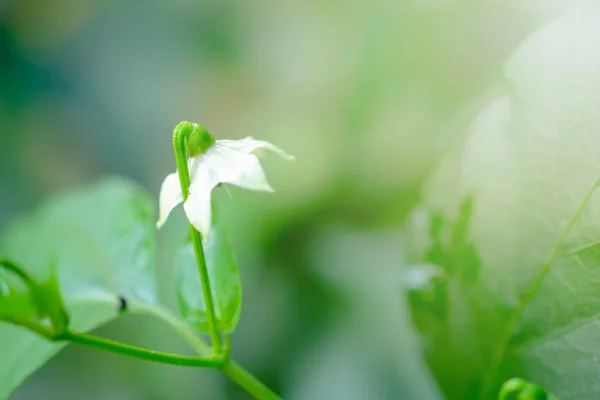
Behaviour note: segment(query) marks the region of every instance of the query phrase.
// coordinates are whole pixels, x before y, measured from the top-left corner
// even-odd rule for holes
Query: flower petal
[[[157,229],[160,229],[166,221],[170,213],[177,205],[183,201],[178,173],[177,172],[168,175],[162,183],[159,199],[159,219],[156,224]]]
[[[211,191],[220,183],[226,183],[250,190],[270,192],[275,191],[268,183],[257,157],[252,154],[246,154],[216,143],[204,154],[193,158],[190,163],[191,183],[187,200],[184,205],[187,217],[191,224],[206,238],[210,229],[211,219]]]
[[[256,140],[252,137],[249,136],[240,140],[217,140],[217,144],[234,150],[242,152],[246,154],[252,154],[256,149],[263,148],[272,151],[284,158],[292,161],[296,159],[278,147],[268,142],[260,140]]]
[[[210,148],[206,153],[193,159],[191,167],[191,177],[192,183],[190,188],[190,192],[194,190],[193,186],[196,181],[204,181],[203,186],[210,186],[211,191],[218,183],[226,183],[250,190],[270,192],[275,191],[268,183],[261,165],[257,157],[253,154],[248,154],[234,150],[226,146],[222,146],[217,143]]]
[[[211,193],[214,186],[210,187],[209,181],[196,180],[196,185],[192,183],[187,201],[184,204],[184,209],[189,222],[193,225],[195,229],[199,231],[203,238],[207,238],[210,230],[211,220]]]

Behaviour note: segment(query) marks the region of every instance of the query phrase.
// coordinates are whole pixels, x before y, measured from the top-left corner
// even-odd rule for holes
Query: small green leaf
[[[18,318],[29,319],[37,318],[38,311],[26,284],[3,270],[0,265],[0,320],[5,319],[14,319]]]
[[[20,267],[8,261],[0,261],[0,319],[16,321],[31,320],[42,323],[48,318],[55,333],[65,332],[69,322],[69,318],[64,306],[54,268],[52,270],[48,280],[41,284],[37,282],[25,271]]]
[[[13,261],[27,271],[36,282],[41,282],[34,306],[50,317],[55,325],[66,326],[65,316],[57,312],[56,302],[51,305],[61,294],[70,317],[70,327],[78,332],[93,329],[119,315],[119,297],[153,303],[155,295],[154,269],[155,251],[155,236],[153,202],[149,196],[135,184],[119,178],[111,178],[49,200],[33,213],[18,219],[7,227],[0,238],[0,257]],[[32,373],[65,345],[52,343],[22,328],[0,322],[0,399],[6,398]]]
[[[52,324],[55,333],[60,333],[65,331],[69,324],[69,318],[61,295],[55,267],[51,267],[51,274],[48,280],[36,286],[34,298],[38,312],[38,318],[48,317]]]
[[[208,237],[203,244],[213,297],[215,301],[215,309],[219,330],[227,332],[233,332],[237,326],[241,309],[241,284],[237,264],[224,229],[219,219],[217,211],[214,206],[211,229]],[[189,238],[176,255],[176,279],[179,309],[182,315],[189,324],[204,332],[208,331],[206,308],[193,246]]]

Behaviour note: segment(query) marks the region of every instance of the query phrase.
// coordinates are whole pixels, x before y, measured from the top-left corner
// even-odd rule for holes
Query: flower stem
[[[213,350],[217,354],[223,351],[221,343],[221,336],[217,326],[213,295],[211,290],[210,281],[205,259],[201,235],[190,223],[190,232],[198,267],[207,314],[207,322]],[[188,162],[185,143],[186,136],[190,134],[194,128],[194,124],[190,122],[181,122],[175,128],[173,134],[173,144],[184,203],[187,199],[191,180],[188,166]]]

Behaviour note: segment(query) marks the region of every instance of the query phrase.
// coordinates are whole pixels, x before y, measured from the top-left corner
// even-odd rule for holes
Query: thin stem
[[[3,321],[26,328],[47,339],[54,342],[61,342],[65,341],[97,349],[152,362],[181,366],[198,367],[219,368],[229,361],[221,356],[209,358],[184,356],[150,350],[106,339],[93,335],[75,332],[68,330],[64,332],[57,334],[47,327],[34,321],[16,319],[12,318]]]
[[[144,349],[117,342],[92,335],[68,331],[53,339],[56,341],[67,341],[81,345],[115,353],[122,355],[159,363],[182,366],[219,368],[223,363],[223,358],[206,358],[177,355]]]
[[[202,244],[202,239],[200,233],[189,223],[191,237],[197,262],[207,314],[207,321],[213,349],[215,353],[222,352],[221,336],[217,326],[213,296],[212,292]],[[173,135],[173,144],[184,203],[187,199],[190,185],[190,176],[185,145],[185,137],[190,134],[194,128],[194,124],[189,122],[182,122],[175,127]]]
[[[231,360],[220,369],[223,373],[238,384],[256,399],[263,400],[279,400],[281,398],[273,392],[265,385],[238,364]]]

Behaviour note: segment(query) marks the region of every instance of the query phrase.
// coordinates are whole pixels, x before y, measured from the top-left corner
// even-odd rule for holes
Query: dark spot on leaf
[[[120,296],[119,299],[119,311],[122,313],[126,311],[127,309],[127,301],[124,296]]]

